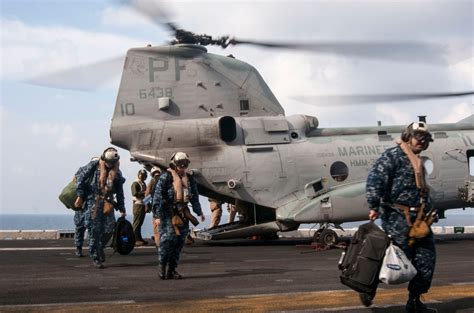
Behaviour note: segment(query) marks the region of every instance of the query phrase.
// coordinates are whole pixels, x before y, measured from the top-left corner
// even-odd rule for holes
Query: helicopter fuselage
[[[254,212],[254,223],[261,222],[278,221],[280,230],[293,229],[302,223],[339,223],[367,219],[368,208],[365,199],[365,182],[369,168],[377,157],[398,138],[404,126],[341,128],[320,128],[315,117],[303,115],[285,116],[283,108],[254,67],[232,57],[225,57],[207,53],[205,48],[193,45],[180,45],[165,47],[150,47],[130,49],[126,59],[110,133],[112,143],[129,151],[134,159],[146,165],[157,165],[165,169],[169,164],[169,157],[176,151],[184,151],[191,157],[191,165],[202,195],[217,198],[229,202],[239,201],[246,209]],[[469,206],[474,200],[474,115],[458,123],[429,125],[435,140],[423,154],[435,206],[441,210]]]

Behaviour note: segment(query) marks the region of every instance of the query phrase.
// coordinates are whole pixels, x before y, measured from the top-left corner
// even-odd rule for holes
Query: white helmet
[[[161,174],[161,169],[159,167],[155,166],[151,169],[151,170],[150,172],[153,177],[155,173]]]
[[[111,147],[109,148],[107,148],[103,153],[101,157],[101,159],[107,162],[108,163],[114,164],[118,162],[120,158],[120,157],[117,150],[115,148]]]
[[[414,122],[409,125],[408,128],[411,128],[411,131],[414,132],[418,131],[423,132],[428,132],[428,127],[426,123],[421,121],[417,122]]]
[[[188,166],[190,162],[189,158],[187,154],[183,152],[177,152],[172,155],[170,160],[172,164],[176,166],[183,165],[186,167]]]
[[[422,121],[418,121],[420,122],[414,122],[408,125],[402,133],[401,136],[402,141],[407,142],[411,139],[409,138],[414,138],[423,143],[426,144],[425,150],[427,148],[430,142],[433,142],[432,136],[428,129],[428,127],[426,123]]]
[[[175,162],[182,160],[185,160],[190,161],[188,155],[186,153],[182,152],[175,152],[171,157],[170,161]]]

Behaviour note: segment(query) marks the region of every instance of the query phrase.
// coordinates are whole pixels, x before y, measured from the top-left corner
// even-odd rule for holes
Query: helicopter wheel
[[[331,229],[325,229],[320,232],[318,240],[320,243],[330,247],[335,245],[338,241],[339,240],[337,235],[335,231]]]
[[[324,229],[319,229],[314,233],[313,238],[313,242],[321,242],[319,241],[321,233],[323,230]]]

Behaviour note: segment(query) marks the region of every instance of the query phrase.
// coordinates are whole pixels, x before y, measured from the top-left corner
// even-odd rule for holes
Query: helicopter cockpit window
[[[245,99],[241,99],[243,100],[240,100],[240,110],[243,111],[249,111],[249,100]]]
[[[234,118],[230,116],[224,116],[219,119],[219,124],[220,136],[223,141],[228,142],[235,140],[237,134],[236,129],[236,123]]]
[[[336,161],[331,165],[330,170],[331,177],[337,182],[341,182],[347,179],[348,175],[348,169],[347,165],[343,162],[339,161]]]

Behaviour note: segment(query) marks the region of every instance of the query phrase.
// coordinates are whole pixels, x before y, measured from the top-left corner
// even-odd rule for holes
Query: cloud
[[[108,7],[102,12],[101,21],[103,25],[108,26],[119,27],[124,28],[131,27],[152,27],[156,26],[153,22],[146,18],[142,14],[128,6],[119,6],[117,7]]]
[[[448,74],[451,80],[455,86],[461,86],[466,90],[470,89],[474,89],[474,51],[471,50],[472,57],[461,62],[454,64],[448,68]]]
[[[74,131],[72,126],[64,123],[38,122],[33,122],[29,127],[30,134],[34,137],[36,137],[40,140],[47,140],[55,143],[55,147],[59,150],[65,150],[71,148],[74,143],[75,142],[80,140]]]
[[[4,106],[0,104],[0,124],[3,125],[4,125],[4,121],[7,117],[7,112]],[[0,129],[0,130],[4,128],[3,127]]]
[[[3,59],[1,76],[1,80],[19,80],[76,66],[124,54],[127,49],[132,46],[143,46],[142,42],[121,35],[87,31],[67,26],[45,26],[28,24],[22,21],[2,18],[1,22],[2,30],[1,35]],[[5,56],[8,56],[8,62],[6,62]]]
[[[441,118],[440,122],[443,123],[452,123],[457,122],[462,119],[467,117],[474,113],[473,109],[473,105],[466,102],[464,102],[457,105],[453,106],[449,113],[445,116]]]

